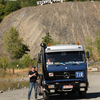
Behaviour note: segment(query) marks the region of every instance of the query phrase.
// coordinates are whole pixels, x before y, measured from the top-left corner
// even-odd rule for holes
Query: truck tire
[[[43,92],[43,99],[45,100],[49,100],[49,94],[47,92]]]
[[[85,98],[86,96],[86,91],[79,91],[79,95],[81,98]]]

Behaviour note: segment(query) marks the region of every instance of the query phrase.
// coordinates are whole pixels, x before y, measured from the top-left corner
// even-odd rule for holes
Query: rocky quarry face
[[[6,17],[4,19],[0,24],[0,44],[2,44],[2,38],[6,31],[12,26],[16,28],[19,32],[20,33],[20,37],[23,38],[23,42],[28,45],[29,45],[30,49],[31,50],[29,54],[33,57],[40,51],[40,44],[42,40],[42,37],[46,35],[46,34],[48,31],[54,40],[55,41],[59,41],[63,44],[64,43],[68,44],[80,42],[85,48],[86,44],[86,39],[88,36],[92,36],[91,37],[94,42],[96,36],[96,32],[99,28],[100,30],[100,3],[98,2],[64,2],[62,3],[58,3],[43,5],[44,6],[31,7],[23,8],[10,14]]]

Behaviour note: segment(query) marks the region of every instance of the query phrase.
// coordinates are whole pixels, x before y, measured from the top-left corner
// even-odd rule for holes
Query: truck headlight
[[[48,88],[54,88],[56,86],[52,85],[48,85]]]
[[[86,83],[80,83],[80,87],[82,87],[86,86]]]
[[[49,73],[49,77],[53,77],[54,75],[54,73]]]

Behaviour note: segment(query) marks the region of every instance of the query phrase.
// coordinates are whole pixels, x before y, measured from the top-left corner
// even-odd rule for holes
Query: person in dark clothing
[[[33,70],[29,71],[28,75],[30,79],[29,87],[28,96],[28,100],[30,100],[31,92],[34,85],[35,95],[35,99],[37,99],[37,83],[39,78],[38,73],[35,69],[37,67],[33,66],[32,65],[32,69]]]

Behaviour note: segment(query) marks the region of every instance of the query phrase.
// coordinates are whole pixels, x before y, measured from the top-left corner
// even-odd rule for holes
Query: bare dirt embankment
[[[30,54],[33,58],[40,50],[40,44],[42,40],[42,38],[45,34],[46,32],[50,32],[50,34],[53,38],[55,41],[59,41],[62,43],[75,43],[78,41],[83,45],[85,46],[86,44],[86,40],[87,36],[91,36],[92,39],[95,40],[95,35],[97,30],[100,29],[100,3],[98,2],[65,2],[63,3],[57,3],[40,6],[35,7],[31,7],[23,8],[19,10],[12,13],[5,18],[0,24],[0,43],[2,43],[1,41],[4,34],[11,26],[16,27],[20,34],[20,37],[24,38],[23,39],[24,43],[28,44],[30,47]]]

